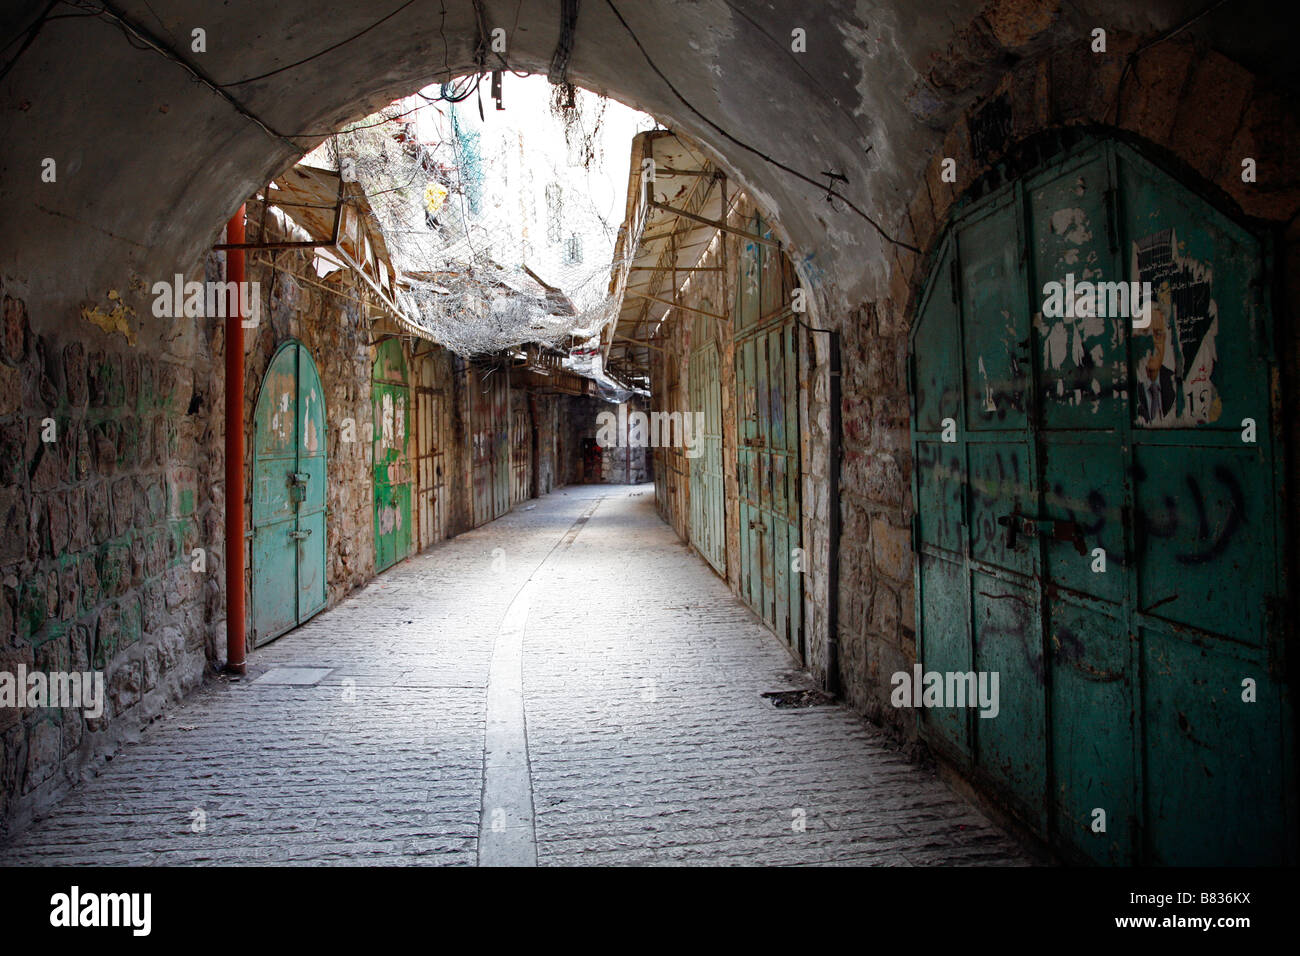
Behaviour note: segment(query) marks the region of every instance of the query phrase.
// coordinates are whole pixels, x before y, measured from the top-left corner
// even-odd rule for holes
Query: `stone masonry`
[[[480,823],[493,809],[481,805],[488,661],[511,600],[531,578],[534,595],[523,638],[523,687],[535,848],[539,864],[1019,864],[1026,859],[995,827],[843,706],[777,709],[761,694],[811,685],[782,647],[655,515],[650,489],[588,487],[557,492],[392,569],[337,606],[258,653],[248,677],[238,682],[217,681],[149,727],[61,806],[0,851],[3,864],[476,863]]]

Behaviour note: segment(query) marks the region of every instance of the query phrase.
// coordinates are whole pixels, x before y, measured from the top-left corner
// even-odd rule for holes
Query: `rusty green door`
[[[296,341],[285,342],[273,355],[260,389],[255,410],[252,513],[252,638],[255,647],[264,644],[316,614],[326,603],[325,556],[326,532],[325,516],[326,464],[323,394],[317,369],[307,349]]]
[[[973,708],[935,707],[918,711],[922,734],[1068,857],[1107,863],[1209,864],[1283,862],[1295,856],[1295,768],[1289,732],[1290,703],[1280,669],[1279,628],[1269,617],[1283,589],[1277,471],[1270,424],[1276,410],[1269,386],[1272,366],[1262,244],[1129,147],[1090,140],[1063,152],[1055,162],[960,211],[932,268],[911,334],[918,657],[925,672],[998,671],[999,716],[982,719]],[[1155,305],[1148,316],[1126,307],[1117,286],[1084,299],[1082,282],[1150,281]]]
[[[387,339],[378,346],[373,366],[372,391],[374,432],[373,439],[373,461],[374,533],[377,573],[409,555],[412,541],[411,473],[408,454],[410,427],[409,403],[410,394],[405,357],[399,339]]]
[[[720,575],[726,575],[725,506],[722,453],[723,449],[721,392],[718,348],[712,338],[710,321],[702,317],[695,325],[695,341],[689,362],[689,382],[690,402],[686,414],[691,415],[693,432],[698,413],[702,413],[703,433],[691,437],[699,443],[699,455],[689,459],[689,476],[690,538],[692,543]]]
[[[788,284],[784,259],[777,248],[754,242],[742,244],[737,285],[735,357],[740,546],[739,551],[741,596],[796,654],[802,658],[802,577],[794,555],[801,541],[799,492],[798,357],[796,326],[788,306]],[[760,217],[755,214],[748,227],[759,235],[770,234]]]

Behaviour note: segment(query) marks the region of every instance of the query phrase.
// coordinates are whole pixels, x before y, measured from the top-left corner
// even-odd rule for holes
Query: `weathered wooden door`
[[[800,547],[798,388],[798,350],[796,328],[786,300],[789,287],[786,263],[777,249],[753,242],[742,246],[738,275],[735,345],[738,456],[741,595],[751,607],[798,655],[802,656],[802,574],[795,570],[795,549]],[[766,230],[757,214],[748,227],[762,236]]]
[[[374,535],[377,573],[409,556],[412,540],[412,493],[408,446],[410,430],[409,400],[410,394],[405,357],[399,340],[389,338],[377,347],[373,366],[372,391],[374,432],[373,441],[373,457]]]
[[[726,575],[725,500],[722,454],[723,427],[718,350],[709,324],[702,320],[696,323],[696,333],[689,365],[690,400],[686,414],[691,415],[693,432],[696,413],[702,413],[703,434],[691,436],[699,443],[699,455],[688,460],[690,471],[690,538],[692,543],[720,575]]]
[[[445,538],[447,517],[444,437],[449,432],[445,418],[447,410],[445,390],[434,387],[435,365],[432,359],[426,357],[421,364],[420,379],[415,391],[416,415],[415,491],[417,520],[418,546],[422,550]]]
[[[533,467],[532,453],[533,443],[533,429],[532,416],[525,393],[517,390],[511,394],[510,460],[511,488],[511,506],[532,497]]]
[[[501,369],[485,369],[474,365],[468,372],[471,423],[473,502],[473,524],[477,527],[506,513],[510,506],[510,441],[509,392],[505,371]]]
[[[1068,855],[1109,863],[1211,864],[1281,862],[1295,855],[1294,776],[1288,692],[1280,671],[1279,626],[1269,618],[1283,587],[1276,461],[1270,424],[1275,415],[1264,250],[1258,241],[1127,146],[1091,142],[1067,151],[1051,165],[974,204],[957,218],[932,269],[911,336],[918,655],[926,672],[998,671],[1001,701],[997,718],[981,718],[973,708],[924,708],[918,715],[925,738],[1000,795],[1011,809]],[[1149,315],[1122,302],[1118,286],[1082,291],[1080,282],[1150,281],[1154,303]]]
[[[296,341],[285,342],[272,357],[259,393],[254,416],[254,443],[252,513],[252,637],[254,646],[262,645],[288,631],[321,610],[326,604],[326,454],[323,394],[317,369],[307,349]]]

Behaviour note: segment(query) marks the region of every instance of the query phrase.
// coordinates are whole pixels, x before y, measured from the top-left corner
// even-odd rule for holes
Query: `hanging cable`
[[[655,62],[612,0],[605,0],[608,6],[640,51],[648,64],[681,103],[707,125],[733,144],[753,154],[765,162],[822,191],[824,184],[776,159],[735,136],[701,112],[682,94]],[[831,188],[824,188],[827,198],[838,198],[851,210],[869,223],[882,238],[892,244],[918,254],[922,251],[913,245],[893,237],[870,215],[841,193]]]
[[[290,70],[314,60],[358,39],[376,28],[413,4],[416,0],[408,0],[391,12],[360,31],[313,54],[297,61],[261,74],[222,84],[219,86],[226,88],[254,82]]]

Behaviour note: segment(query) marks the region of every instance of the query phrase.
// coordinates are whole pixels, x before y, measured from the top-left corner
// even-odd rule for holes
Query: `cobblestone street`
[[[186,703],[155,722],[87,782],[0,852],[4,864],[476,863],[601,864],[1013,864],[1027,862],[1011,841],[930,773],[907,762],[881,735],[842,706],[778,709],[760,695],[806,682],[779,643],[655,514],[651,489],[580,486],[558,491],[404,562],[296,631],[250,654],[249,674],[238,682],[210,681]]]

